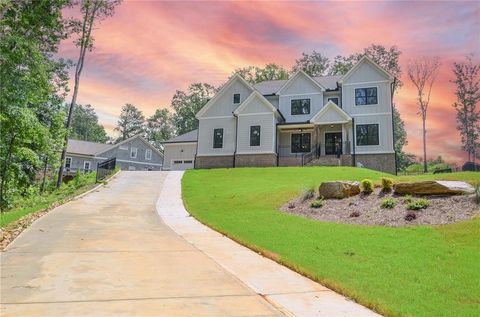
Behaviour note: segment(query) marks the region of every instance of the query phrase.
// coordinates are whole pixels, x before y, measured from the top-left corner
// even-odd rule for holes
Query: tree
[[[171,105],[174,110],[174,113],[172,119],[173,126],[177,135],[180,135],[189,132],[198,128],[198,121],[195,117],[196,113],[213,97],[217,90],[214,86],[204,83],[194,83],[189,86],[187,92],[177,90],[172,99]]]
[[[143,134],[145,131],[145,118],[142,112],[132,104],[126,104],[122,109],[117,126],[115,130],[120,132],[120,137],[116,140],[119,142],[127,139],[135,135],[139,134]]]
[[[322,76],[326,73],[330,66],[330,62],[329,58],[314,50],[309,54],[303,53],[301,58],[296,60],[291,72],[295,73],[300,70],[302,70],[309,75],[313,77]]]
[[[480,109],[477,107],[480,101],[480,79],[479,75],[480,69],[480,64],[474,63],[473,56],[467,56],[465,62],[455,62],[453,70],[455,77],[453,82],[456,86],[455,94],[457,99],[453,106],[456,111],[457,127],[461,135],[462,149],[468,153],[468,160],[475,162],[477,155],[477,151],[480,147]]]
[[[0,31],[0,178],[0,207],[2,211],[7,208],[11,197],[23,194],[33,182],[42,165],[42,160],[52,155],[52,145],[63,136],[62,129],[56,129],[61,109],[60,105],[65,94],[67,76],[65,70],[66,62],[54,58],[61,40],[67,37],[66,21],[62,17],[62,10],[68,6],[68,1],[46,1],[22,0],[20,1],[3,1],[1,8]]]
[[[66,130],[70,129],[72,120],[73,111],[76,104],[77,95],[79,90],[80,78],[83,68],[87,51],[92,51],[93,49],[94,37],[93,39],[92,31],[97,23],[106,18],[113,15],[115,7],[121,3],[121,0],[81,0],[79,4],[82,15],[82,20],[72,20],[71,26],[74,32],[81,34],[75,43],[80,50],[79,56],[76,64],[74,80],[74,86],[71,103],[70,104],[66,124]],[[57,182],[57,187],[60,187],[63,177],[63,172],[66,155],[68,138],[68,133],[65,137],[64,145],[61,156],[61,162]]]
[[[98,117],[94,109],[91,105],[87,104],[86,106],[78,105],[74,108],[72,120],[72,129],[70,137],[74,139],[95,142],[105,143],[109,139],[103,126],[98,123]]]
[[[426,142],[426,124],[427,112],[430,100],[432,87],[437,75],[440,64],[439,57],[429,58],[425,58],[412,61],[408,64],[408,77],[417,90],[417,101],[420,111],[422,122],[423,152],[424,173],[428,172]]]
[[[272,80],[284,80],[289,78],[289,72],[283,67],[273,63],[271,63],[266,65],[262,68],[254,66],[249,66],[241,68],[235,70],[232,75],[238,74],[242,76],[248,83],[255,84],[263,81]]]
[[[169,139],[173,136],[173,128],[171,122],[171,115],[168,109],[163,108],[161,109],[157,109],[151,117],[147,119],[147,129],[146,127],[147,135],[147,140],[151,143],[158,149],[162,149],[161,142],[165,141]]]
[[[332,76],[335,75],[345,75],[355,64],[359,59],[361,56],[358,54],[351,54],[353,55],[345,56],[341,56],[339,55],[335,57],[328,71],[328,75]]]

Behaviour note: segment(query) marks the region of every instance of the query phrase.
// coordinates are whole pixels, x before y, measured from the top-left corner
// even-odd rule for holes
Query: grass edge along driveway
[[[205,224],[303,274],[383,314],[391,316],[477,316],[480,309],[480,219],[442,226],[425,226],[394,228],[375,226],[361,226],[321,222],[279,212],[278,207],[307,188],[328,180],[358,180],[369,178],[378,182],[382,176],[393,176],[370,170],[347,167],[290,167],[286,168],[252,168],[197,170],[187,170],[182,180],[182,195],[186,207],[191,214]],[[439,175],[403,176],[394,178],[398,181],[421,179],[438,179],[474,181],[480,179],[480,173],[467,172]]]

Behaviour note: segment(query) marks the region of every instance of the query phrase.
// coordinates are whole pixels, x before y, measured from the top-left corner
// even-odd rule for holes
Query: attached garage
[[[197,145],[198,131],[198,129],[176,137],[164,142],[164,157],[163,170],[184,170],[194,168],[194,163]]]

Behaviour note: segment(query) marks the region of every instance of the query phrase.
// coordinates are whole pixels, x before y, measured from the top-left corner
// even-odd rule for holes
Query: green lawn
[[[370,170],[347,167],[313,167],[293,168],[260,168],[197,170],[187,171],[182,180],[182,193],[187,209],[200,221],[248,246],[264,253],[333,289],[351,297],[383,314],[394,316],[480,316],[480,219],[444,226],[426,226],[395,228],[360,226],[320,222],[279,212],[278,207],[301,192],[305,188],[318,185],[323,180],[358,180],[369,178],[377,182],[384,174]],[[454,179],[472,182],[480,180],[480,173],[461,173],[398,177],[402,180],[422,179]]]

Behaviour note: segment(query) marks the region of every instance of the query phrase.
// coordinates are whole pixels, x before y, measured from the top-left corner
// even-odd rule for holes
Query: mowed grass
[[[391,316],[480,316],[480,219],[444,226],[424,226],[395,228],[364,226],[320,222],[279,212],[278,208],[306,188],[319,185],[324,180],[358,180],[369,178],[378,183],[382,176],[393,176],[370,170],[347,167],[293,167],[289,168],[259,168],[196,170],[186,171],[182,181],[182,194],[187,209],[200,221],[250,247],[255,249],[345,295],[383,314]],[[480,172],[432,175],[404,176],[395,179],[407,180],[422,179],[452,179],[473,182],[480,180]]]

